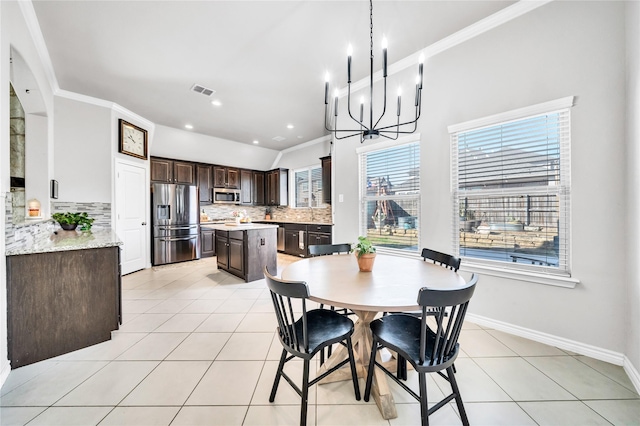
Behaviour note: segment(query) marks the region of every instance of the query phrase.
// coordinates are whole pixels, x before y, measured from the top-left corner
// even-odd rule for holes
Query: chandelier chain
[[[373,51],[373,8],[372,1],[374,0],[370,0],[370,54],[371,58],[374,58]]]

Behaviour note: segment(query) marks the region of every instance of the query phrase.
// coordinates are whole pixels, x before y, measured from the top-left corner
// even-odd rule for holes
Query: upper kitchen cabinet
[[[288,169],[275,169],[265,173],[266,177],[266,187],[267,205],[284,206],[288,204]]]
[[[230,168],[219,166],[214,166],[213,170],[214,176],[214,187],[223,188],[240,189],[240,173],[239,169],[234,168]]]
[[[327,204],[331,204],[331,178],[332,156],[321,157],[322,177],[322,191],[323,203]]]
[[[240,196],[240,203],[244,205],[249,205],[253,204],[252,195],[253,175],[251,170],[240,170],[241,189]]]
[[[208,165],[200,165],[200,164],[196,166],[197,176],[197,183],[199,190],[199,200],[201,204],[209,204],[213,203],[212,188],[212,166]]]
[[[193,163],[157,158],[151,158],[151,181],[153,182],[174,183],[187,184],[191,185],[195,183],[195,167]]]
[[[252,191],[252,204],[260,206],[265,205],[265,173],[258,171],[253,171],[252,176],[253,180]]]

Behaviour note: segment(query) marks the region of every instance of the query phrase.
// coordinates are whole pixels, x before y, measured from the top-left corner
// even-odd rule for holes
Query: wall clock
[[[128,122],[122,119],[119,119],[119,152],[142,159],[147,159],[147,131]]]

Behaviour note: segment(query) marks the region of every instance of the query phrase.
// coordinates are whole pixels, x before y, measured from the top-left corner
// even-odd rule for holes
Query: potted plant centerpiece
[[[359,235],[358,239],[358,243],[353,246],[352,250],[356,256],[358,261],[358,265],[361,272],[371,272],[372,270],[376,254],[376,248],[372,244],[368,238]]]
[[[95,219],[89,217],[86,212],[78,213],[64,212],[66,213],[55,213],[52,215],[52,219],[58,222],[63,230],[75,230],[79,225],[81,231],[86,231],[90,230]]]

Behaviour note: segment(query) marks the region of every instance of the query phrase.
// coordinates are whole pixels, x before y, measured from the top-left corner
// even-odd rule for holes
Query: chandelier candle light
[[[382,112],[374,125],[373,100],[374,74],[373,35],[373,13],[372,0],[370,0],[370,82],[369,89],[370,93],[369,106],[369,126],[364,121],[364,109],[365,99],[363,95],[360,100],[360,109],[359,120],[353,117],[351,110],[351,81],[352,45],[348,46],[347,55],[347,106],[349,117],[359,125],[359,129],[339,129],[337,124],[338,116],[338,105],[339,91],[336,87],[334,94],[334,116],[333,129],[331,126],[329,108],[329,72],[325,78],[325,128],[334,134],[336,139],[343,139],[359,135],[361,136],[361,141],[375,139],[381,136],[394,140],[398,138],[399,134],[407,134],[414,133],[417,128],[417,124],[421,111],[421,94],[423,78],[423,69],[424,55],[420,55],[418,70],[418,75],[416,79],[415,108],[415,116],[413,120],[400,123],[401,107],[401,88],[398,89],[397,104],[397,120],[396,124],[376,128],[386,112],[387,100],[387,40],[383,36],[382,45],[382,75],[384,83],[384,99]],[[337,136],[343,132],[356,132],[345,136]],[[413,125],[413,128],[407,127]]]

